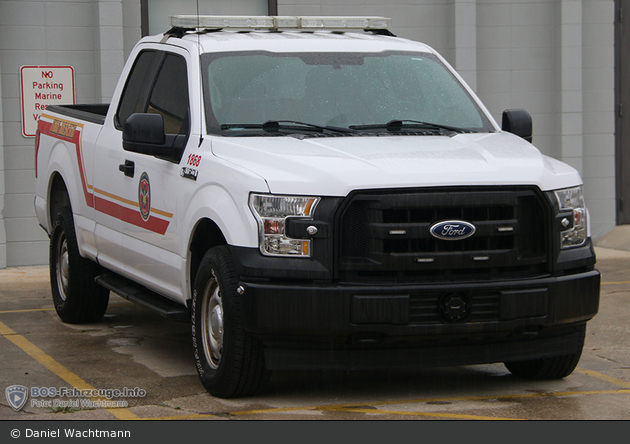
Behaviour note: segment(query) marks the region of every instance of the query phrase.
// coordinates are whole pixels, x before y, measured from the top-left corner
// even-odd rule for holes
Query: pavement
[[[619,225],[614,228],[610,232],[598,239],[594,242],[597,257],[608,258],[616,257],[625,258],[630,258],[630,225]]]
[[[25,426],[15,426],[11,420],[23,420],[184,419],[218,420],[243,419],[259,420],[362,419],[458,419],[626,420],[630,418],[630,246],[630,226],[619,226],[594,243],[602,279],[600,311],[589,324],[584,352],[578,368],[570,377],[557,381],[524,381],[511,377],[502,364],[388,372],[276,372],[266,392],[256,397],[226,400],[211,397],[199,383],[192,358],[188,324],[168,321],[148,309],[112,295],[107,313],[101,322],[88,325],[64,325],[57,318],[51,303],[48,266],[12,267],[0,271],[0,390],[17,384],[29,387],[77,387],[83,389],[102,389],[141,388],[147,396],[120,398],[129,403],[127,408],[68,408],[42,405],[51,398],[31,397],[22,410],[16,412],[0,394],[0,436],[4,435],[3,426],[22,430]]]

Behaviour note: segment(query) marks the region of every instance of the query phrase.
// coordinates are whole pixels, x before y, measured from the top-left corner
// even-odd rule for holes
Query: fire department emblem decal
[[[151,207],[150,186],[149,178],[147,173],[143,172],[140,178],[138,192],[139,203],[139,207],[142,219],[146,221],[149,219]]]

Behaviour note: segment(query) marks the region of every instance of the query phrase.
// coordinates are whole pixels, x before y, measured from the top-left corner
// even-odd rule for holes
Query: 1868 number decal
[[[195,167],[198,167],[200,163],[201,159],[201,156],[192,154],[191,153],[188,157],[188,162],[187,160],[188,165]]]

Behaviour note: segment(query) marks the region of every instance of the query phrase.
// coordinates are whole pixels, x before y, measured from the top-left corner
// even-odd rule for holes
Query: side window
[[[145,111],[146,99],[149,91],[152,85],[152,81],[155,72],[155,68],[161,57],[160,53],[156,51],[143,51],[137,58],[131,70],[124,89],[116,116],[116,127],[120,130],[126,120],[131,114]]]
[[[166,54],[153,88],[150,95],[146,112],[159,114],[163,117],[166,134],[188,134],[189,130],[189,107],[188,82],[186,62],[183,57],[172,54]]]

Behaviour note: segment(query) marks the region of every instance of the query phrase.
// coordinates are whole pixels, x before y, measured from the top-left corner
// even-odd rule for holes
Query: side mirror
[[[166,135],[164,129],[164,124],[162,115],[149,113],[134,113],[128,117],[123,126],[123,150],[159,157],[174,162],[179,162],[184,148],[186,139],[185,135]]]
[[[510,110],[504,110],[502,117],[502,128],[503,130],[514,134],[521,137],[531,143],[532,141],[533,128],[532,119],[529,113],[522,109],[512,109]]]
[[[152,154],[155,149],[164,145],[165,141],[164,125],[162,116],[158,114],[144,114],[136,113],[131,115],[124,123],[123,128],[123,148],[128,151],[137,152],[145,154]]]

